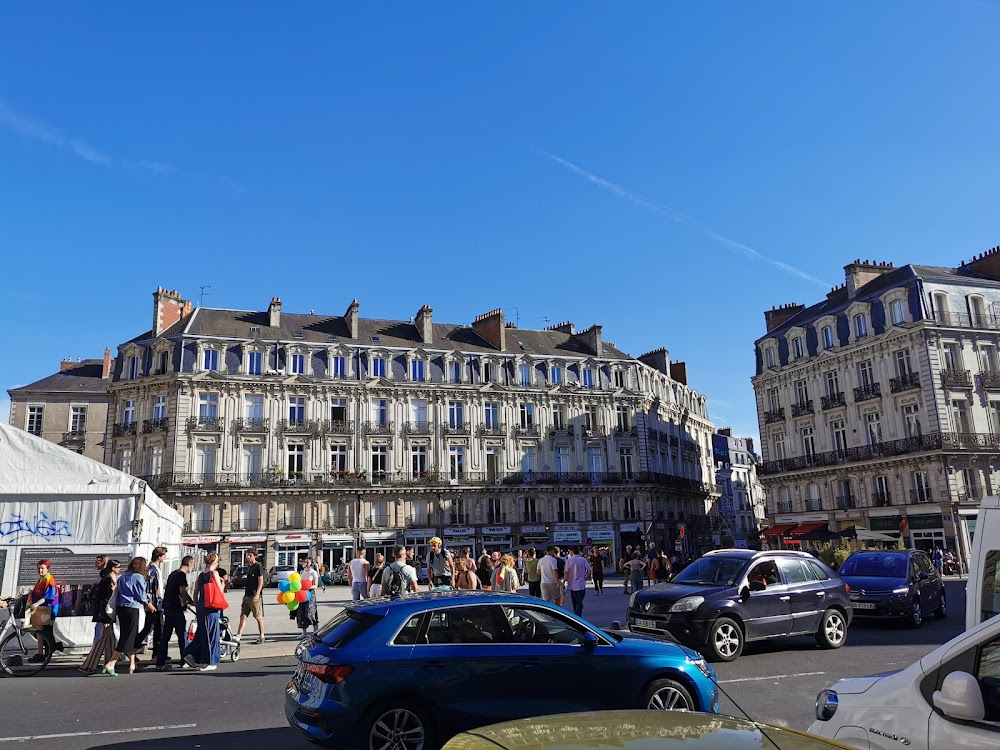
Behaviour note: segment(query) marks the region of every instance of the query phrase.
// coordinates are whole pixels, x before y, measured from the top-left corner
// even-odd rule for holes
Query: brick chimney
[[[169,291],[159,286],[154,294],[154,315],[152,331],[154,336],[158,336],[165,330],[191,313],[192,307],[191,303],[183,299],[176,290]]]
[[[666,375],[670,375],[670,368],[669,355],[668,351],[665,347],[661,347],[638,357],[639,361],[649,366]]]
[[[500,351],[505,351],[506,339],[503,310],[498,308],[487,313],[477,316],[472,326],[474,332]]]
[[[577,334],[577,338],[588,346],[596,355],[601,356],[603,351],[602,335],[602,326],[595,324],[589,328],[582,332]]]
[[[359,303],[355,298],[346,311],[344,315],[345,322],[349,331],[349,335],[351,339],[357,339],[359,336]]]
[[[570,335],[575,335],[575,327],[573,323],[569,321],[546,327],[544,330],[550,331],[554,331]]]
[[[268,311],[269,317],[269,321],[268,325],[273,328],[280,327],[281,299],[277,297],[273,297],[270,303]]]
[[[778,327],[805,309],[804,305],[796,303],[789,303],[764,312],[767,332],[769,332]]]
[[[853,263],[849,264],[844,267],[848,298],[853,299],[856,295],[857,291],[883,274],[894,269],[892,263],[857,260]]]
[[[60,367],[60,372],[64,372],[69,369],[73,368],[77,363],[72,358],[61,360]]]
[[[106,380],[110,378],[112,367],[112,360],[110,348],[106,348],[104,352],[102,372],[102,379]]]
[[[976,256],[967,263],[963,261],[961,266],[982,275],[996,280],[1000,280],[1000,247],[995,247]]]
[[[670,363],[670,377],[674,380],[682,384],[687,385],[688,383],[686,364],[685,362],[678,361]]]
[[[423,344],[433,344],[432,318],[432,309],[425,303],[418,311],[414,319],[415,326]]]

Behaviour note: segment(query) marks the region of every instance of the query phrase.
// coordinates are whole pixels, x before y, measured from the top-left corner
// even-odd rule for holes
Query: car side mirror
[[[966,672],[958,671],[949,674],[944,680],[940,690],[934,692],[932,698],[934,706],[947,717],[959,720],[970,721],[983,721],[985,714],[985,708],[981,689],[978,682],[974,676]]]
[[[585,632],[583,641],[580,646],[585,650],[591,651],[595,649],[599,642],[597,637],[589,630]]]
[[[751,592],[751,588],[745,586],[741,589],[739,594],[741,601],[745,602],[749,600]]]
[[[749,583],[749,592],[756,592],[765,591],[767,587],[765,583],[761,581],[755,580],[751,580]]]

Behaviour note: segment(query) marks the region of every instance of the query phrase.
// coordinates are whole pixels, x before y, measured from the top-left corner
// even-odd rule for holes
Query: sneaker
[[[243,637],[239,634],[233,634],[231,637],[232,640],[236,642],[240,642],[242,638]]]
[[[260,636],[255,642],[255,645],[260,645],[266,643],[266,640],[264,636]]]
[[[185,655],[183,660],[189,667],[193,668],[197,668],[197,664],[194,658],[191,654]]]
[[[166,663],[157,665],[156,664],[156,668],[160,671],[166,671],[172,669],[173,665],[169,662]]]
[[[31,663],[40,663],[45,661],[45,657],[41,654],[35,653],[27,660]]]
[[[199,670],[203,672],[216,670],[218,667],[214,664],[210,664],[208,665],[204,665],[198,668]]]

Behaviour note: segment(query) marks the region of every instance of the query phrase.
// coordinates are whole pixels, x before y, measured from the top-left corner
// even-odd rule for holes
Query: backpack
[[[391,597],[397,597],[405,593],[408,587],[408,580],[404,577],[402,569],[397,563],[393,563],[383,569],[382,578],[382,594]]]

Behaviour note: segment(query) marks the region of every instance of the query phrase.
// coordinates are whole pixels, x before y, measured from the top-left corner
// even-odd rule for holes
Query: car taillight
[[[322,681],[331,684],[338,684],[344,681],[353,670],[353,667],[349,665],[331,665],[304,663],[305,671],[315,676]]]

